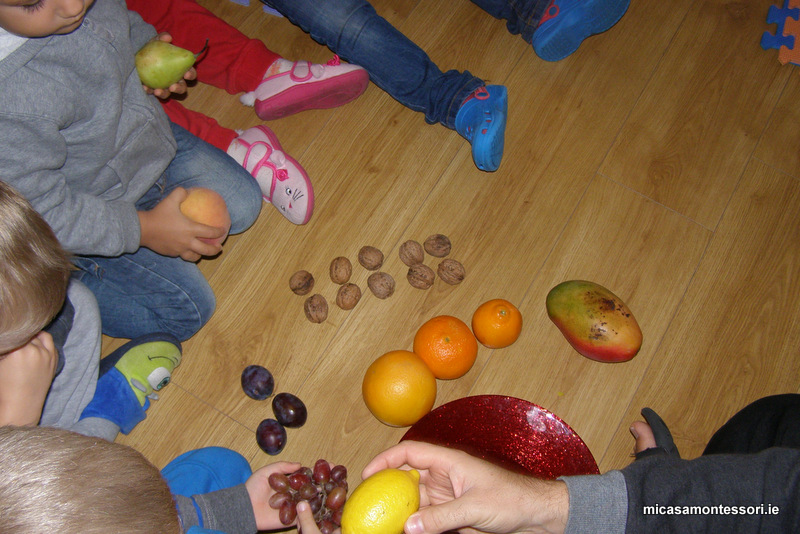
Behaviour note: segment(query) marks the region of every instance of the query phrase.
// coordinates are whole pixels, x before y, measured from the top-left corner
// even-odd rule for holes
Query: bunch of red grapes
[[[269,485],[276,492],[269,500],[270,507],[279,511],[279,519],[283,525],[291,525],[297,517],[296,504],[304,500],[308,502],[317,525],[323,534],[332,534],[341,524],[342,513],[348,491],[346,466],[340,465],[331,466],[326,460],[320,459],[315,463],[314,468],[303,467],[290,474],[274,473],[269,476]]]

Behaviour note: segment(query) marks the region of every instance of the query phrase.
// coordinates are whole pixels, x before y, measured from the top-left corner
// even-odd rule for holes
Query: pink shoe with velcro
[[[263,120],[274,120],[303,111],[311,109],[324,109],[337,107],[352,101],[364,92],[369,82],[369,77],[365,69],[359,66],[340,62],[337,55],[326,64],[315,64],[305,61],[294,62],[289,70],[264,78],[254,92],[244,94],[240,101],[246,104],[252,101],[257,115]]]
[[[264,200],[274,205],[289,221],[299,225],[305,224],[310,220],[314,206],[314,194],[311,182],[302,166],[290,156],[284,152],[274,133],[263,124],[248,129],[232,141],[226,152],[252,174],[260,186]]]

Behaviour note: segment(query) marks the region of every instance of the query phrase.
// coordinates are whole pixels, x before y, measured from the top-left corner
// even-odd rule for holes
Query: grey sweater
[[[155,30],[127,8],[123,0],[96,0],[80,28],[69,34],[29,39],[0,62],[0,178],[19,190],[46,219],[65,248],[76,254],[114,256],[139,249],[140,229],[134,204],[159,178],[175,154],[175,143],[167,117],[156,98],[144,92],[134,66],[134,53],[156,34]]]
[[[663,454],[640,459],[620,471],[611,471],[600,476],[564,477],[570,496],[569,520],[566,531],[570,534],[591,533],[668,533],[697,532],[710,533],[737,532],[775,534],[800,532],[800,450],[774,447],[755,454],[721,454],[702,456],[692,460],[684,460]]]

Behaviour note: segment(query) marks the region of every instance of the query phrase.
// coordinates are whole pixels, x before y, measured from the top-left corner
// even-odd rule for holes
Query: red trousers
[[[267,48],[260,40],[248,38],[238,30],[192,0],[127,0],[128,8],[136,12],[159,32],[166,32],[172,35],[173,44],[198,53],[208,38],[209,44],[207,51],[195,67],[200,81],[225,90],[231,94],[253,91],[259,84],[267,68],[280,56]],[[201,113],[187,109],[175,99],[166,99],[162,104],[170,120],[218,148],[225,150],[237,135],[235,131],[219,125],[217,121]]]

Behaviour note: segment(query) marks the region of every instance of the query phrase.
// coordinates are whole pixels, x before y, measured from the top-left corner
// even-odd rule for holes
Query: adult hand
[[[194,80],[197,76],[196,69],[192,66],[183,76],[183,78],[169,87],[165,89],[160,88],[156,89],[151,88],[143,84],[143,87],[148,94],[153,94],[161,99],[167,99],[173,94],[182,94],[186,93],[187,89],[186,81]],[[172,41],[172,35],[166,32],[161,32],[153,39],[171,43]]]
[[[140,245],[166,256],[174,257],[178,256],[187,261],[197,261],[203,256],[213,256],[219,253],[222,249],[221,245],[213,244],[203,239],[217,239],[225,236],[226,229],[210,226],[195,222],[186,217],[180,210],[180,203],[189,195],[185,189],[178,187],[151,210],[138,212],[141,230]]]
[[[563,482],[542,480],[509,471],[460,451],[420,442],[404,441],[380,454],[367,465],[362,473],[363,479],[382,469],[411,467],[420,472],[420,510],[409,518],[405,525],[405,534],[432,534],[455,530],[462,532],[511,533],[562,533],[566,526],[569,508],[568,492]]]
[[[40,332],[25,345],[0,357],[0,426],[11,425],[21,426],[38,424],[46,398],[55,374],[58,357],[51,335],[46,332]]]

